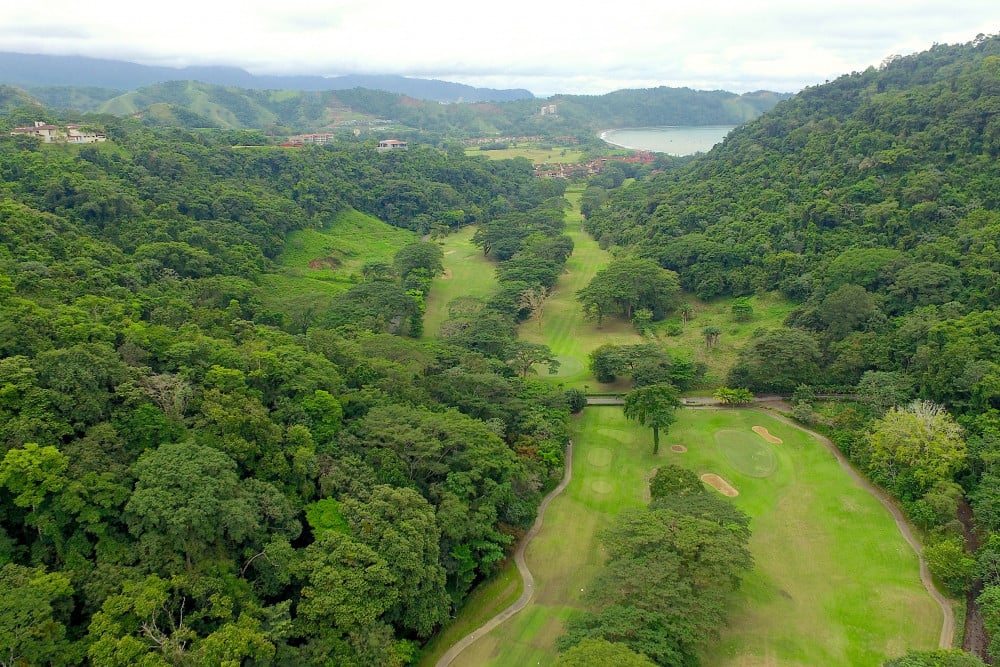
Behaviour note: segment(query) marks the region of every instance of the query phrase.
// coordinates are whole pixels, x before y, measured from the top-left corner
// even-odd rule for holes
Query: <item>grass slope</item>
[[[754,569],[733,601],[731,623],[703,655],[705,665],[875,665],[910,648],[934,648],[941,625],[940,611],[919,582],[917,559],[882,506],[841,469],[827,449],[810,435],[759,412],[744,410],[682,410],[658,457],[652,455],[650,432],[627,423],[618,407],[588,408],[575,424],[574,479],[565,493],[550,505],[542,531],[528,549],[527,558],[536,580],[536,596],[525,610],[463,652],[453,666],[551,664],[555,658],[554,641],[561,634],[564,621],[583,608],[582,596],[602,564],[598,533],[624,508],[643,506],[647,475],[661,463],[676,462],[700,473],[717,472],[741,492],[733,502],[752,517]],[[752,434],[753,425],[763,425],[784,442],[772,445],[761,440],[752,457],[742,458],[727,450],[715,433],[731,430]],[[758,466],[761,448],[768,449],[774,465]],[[671,452],[671,444],[685,444],[687,453]]]
[[[426,337],[435,337],[438,333],[441,325],[448,317],[448,304],[455,298],[464,296],[488,298],[496,289],[495,264],[486,258],[478,247],[472,244],[471,240],[477,228],[470,226],[441,240],[444,257],[445,274],[434,279],[426,303],[426,310],[424,320],[424,328]]]
[[[616,319],[607,319],[600,327],[584,318],[576,293],[587,285],[598,271],[606,266],[612,256],[582,229],[582,217],[579,212],[579,200],[583,189],[576,187],[568,190],[565,196],[573,205],[566,218],[566,232],[574,241],[574,251],[545,305],[540,332],[537,321],[531,320],[520,326],[519,337],[524,340],[547,344],[561,362],[561,367],[554,379],[569,387],[588,388],[592,391],[627,390],[624,386],[601,385],[594,380],[588,368],[590,352],[605,343],[630,344],[644,342],[631,325]],[[540,376],[549,377],[543,368]]]
[[[334,297],[342,293],[358,282],[362,267],[369,262],[391,262],[394,255],[402,247],[419,239],[415,233],[389,225],[376,218],[354,210],[347,210],[340,213],[322,228],[299,230],[290,233],[286,240],[284,253],[279,259],[280,271],[261,277],[263,302],[270,309],[295,315],[308,310],[320,309]]]
[[[667,348],[693,352],[694,359],[705,364],[707,369],[702,385],[707,388],[713,389],[725,384],[726,374],[736,361],[739,350],[750,341],[755,330],[779,328],[796,305],[777,293],[754,294],[748,298],[753,308],[753,318],[747,322],[737,322],[731,314],[732,298],[718,298],[707,302],[698,300],[694,295],[685,293],[681,295],[681,300],[691,305],[694,316],[685,324],[677,311],[655,326],[655,333]],[[710,349],[705,346],[703,329],[710,326],[718,327],[722,332],[716,346]],[[681,334],[670,337],[664,333],[669,326],[681,327]]]

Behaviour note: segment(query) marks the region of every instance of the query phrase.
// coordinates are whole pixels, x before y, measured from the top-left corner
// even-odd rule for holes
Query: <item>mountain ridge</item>
[[[463,84],[435,79],[414,78],[391,74],[366,75],[357,74],[329,77],[310,75],[256,75],[238,67],[226,66],[190,66],[180,68],[144,65],[122,60],[70,56],[0,52],[0,82],[21,87],[78,86],[128,91],[168,81],[191,80],[217,85],[259,90],[274,90],[321,91],[369,88],[404,94],[419,99],[440,102],[499,102],[535,98],[527,89],[503,89],[479,88]]]

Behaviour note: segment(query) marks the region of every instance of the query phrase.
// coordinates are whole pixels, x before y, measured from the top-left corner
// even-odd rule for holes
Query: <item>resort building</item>
[[[381,152],[395,150],[407,150],[408,146],[407,142],[394,139],[387,139],[379,142],[377,150]]]
[[[21,135],[34,136],[40,138],[45,143],[62,142],[80,144],[101,142],[106,141],[106,136],[102,133],[83,130],[79,124],[68,124],[64,129],[52,124],[48,124],[43,121],[35,121],[33,126],[13,128],[10,133],[12,136]]]

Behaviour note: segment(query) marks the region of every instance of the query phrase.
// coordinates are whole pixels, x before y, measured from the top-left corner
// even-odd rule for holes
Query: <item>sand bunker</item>
[[[702,474],[700,479],[711,486],[722,494],[728,497],[734,497],[739,495],[738,490],[728,482],[718,475],[713,473]]]
[[[774,444],[782,444],[783,442],[781,439],[769,433],[768,429],[766,427],[758,426],[753,426],[752,430],[763,438],[768,442]]]
[[[613,490],[613,486],[609,482],[598,480],[596,480],[591,483],[591,487],[593,491],[599,494],[608,494]]]
[[[612,458],[612,454],[610,450],[605,448],[595,448],[588,452],[588,462],[597,467],[605,467],[609,465]]]
[[[671,446],[671,451],[678,453],[683,453],[687,451],[687,449],[684,445],[676,444]]]
[[[444,255],[450,255],[455,253],[456,251],[452,249],[444,252]]]

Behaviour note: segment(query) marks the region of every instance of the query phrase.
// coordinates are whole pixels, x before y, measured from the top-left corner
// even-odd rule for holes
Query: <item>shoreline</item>
[[[598,137],[607,144],[628,150],[641,151],[664,154],[676,157],[685,157],[710,151],[714,146],[722,142],[736,126],[728,125],[704,125],[686,126],[670,125],[668,126],[652,126],[609,128],[604,129],[598,132]],[[652,134],[669,135],[672,131],[681,137],[680,148],[675,148],[662,144],[655,147],[645,146],[637,146],[614,139],[615,133],[630,132],[645,132]],[[719,134],[718,139],[710,145],[692,139],[690,133],[704,132],[709,130],[726,131]],[[672,139],[667,139],[666,144],[674,143]],[[649,142],[657,144],[660,142]]]

